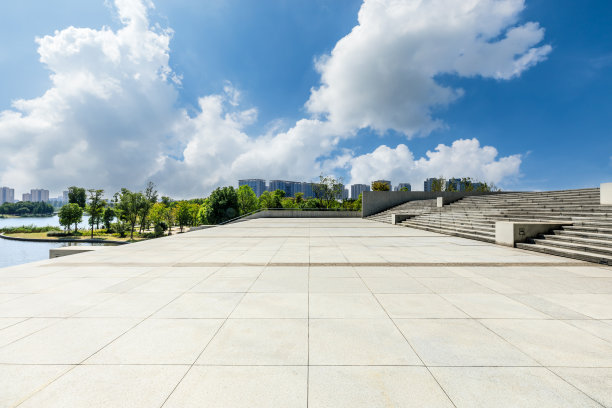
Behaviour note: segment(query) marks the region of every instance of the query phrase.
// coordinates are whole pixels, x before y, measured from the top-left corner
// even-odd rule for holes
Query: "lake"
[[[91,243],[33,242],[11,241],[13,240],[0,239],[0,268],[15,265],[47,259],[49,258],[49,249],[73,245],[96,245]],[[59,226],[59,220],[57,215],[50,217],[33,217],[11,218],[0,218],[0,228],[7,227],[15,227],[24,225],[45,226]],[[85,228],[88,224],[88,217],[83,215],[83,220],[78,227]]]

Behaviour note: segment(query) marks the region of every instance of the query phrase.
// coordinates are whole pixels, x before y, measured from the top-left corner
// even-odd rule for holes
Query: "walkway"
[[[360,219],[259,219],[241,223],[0,270],[0,406],[41,407],[344,407],[612,407],[612,268]]]

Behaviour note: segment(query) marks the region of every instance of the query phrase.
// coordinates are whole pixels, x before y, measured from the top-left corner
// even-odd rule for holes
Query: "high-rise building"
[[[433,184],[436,179],[437,178],[429,178],[424,181],[424,191],[427,192],[431,192]]]
[[[48,202],[49,200],[49,190],[41,189],[32,189],[30,193],[30,201],[35,202]]]
[[[14,201],[14,189],[7,187],[1,187],[0,190],[0,205],[4,203],[13,203]]]
[[[399,183],[394,189],[395,191],[399,191],[403,188],[407,188],[409,192],[410,190],[411,192],[411,184],[409,183]]]
[[[32,197],[30,193],[23,193],[22,196],[22,202],[30,202],[32,201]]]
[[[376,180],[371,182],[373,183],[371,184],[378,182],[383,183],[388,185],[390,191],[392,186],[391,183],[391,181],[387,180]]]
[[[314,183],[306,182],[301,182],[300,185],[300,192],[304,194],[304,198],[313,198],[314,196],[314,188],[313,190]]]
[[[362,192],[365,191],[370,191],[370,187],[369,185],[361,184],[354,184],[352,185],[351,186],[351,198],[353,199],[357,199]]]
[[[63,191],[62,194],[62,200],[64,203],[68,203],[69,201],[69,192],[67,191]]]
[[[261,195],[265,190],[266,192],[266,184],[265,180],[261,179],[246,179],[242,180],[239,180],[239,186],[246,185],[247,185],[253,190],[257,197],[261,196]]]

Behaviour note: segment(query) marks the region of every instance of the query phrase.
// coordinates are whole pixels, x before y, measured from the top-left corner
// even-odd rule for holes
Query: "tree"
[[[212,192],[208,199],[209,204],[206,216],[207,220],[212,224],[217,224],[234,218],[239,214],[238,205],[238,198],[235,189],[231,186],[228,187],[218,188]]]
[[[180,231],[183,232],[183,227],[189,224],[192,218],[190,210],[190,204],[185,201],[180,201],[176,207],[176,220],[179,225]]]
[[[299,205],[301,203],[304,201],[304,193],[300,192],[299,192],[295,194],[295,203]]]
[[[389,191],[390,189],[390,187],[388,183],[386,183],[379,181],[374,181],[376,182],[372,182],[371,187],[372,187],[372,191]]]
[[[144,229],[147,224],[147,217],[151,208],[157,201],[158,196],[153,182],[149,181],[146,186],[145,190],[144,195],[145,200],[143,201],[142,206],[140,213],[140,232],[142,233]]]
[[[332,203],[335,203],[338,197],[342,197],[343,192],[343,188],[342,179],[338,179],[332,176],[326,176],[320,175],[320,182],[313,185],[313,192],[315,196],[325,208],[332,208]]]
[[[121,211],[121,215],[130,225],[130,239],[133,240],[134,229],[140,213],[146,200],[144,196],[141,192],[133,192],[123,187],[119,196],[119,201],[117,208]]]
[[[162,203],[155,203],[151,208],[149,215],[149,216],[151,220],[154,224],[160,224],[161,222],[165,222],[167,217],[166,214],[168,210],[167,206]]]
[[[80,208],[84,209],[86,206],[86,193],[85,188],[75,187],[77,186],[71,186],[68,190],[69,203],[76,203]]]
[[[403,187],[398,190],[400,191],[412,191],[407,187]]]
[[[170,197],[164,196],[161,197],[161,202],[167,207],[169,208],[173,200]]]
[[[58,213],[59,217],[59,223],[68,229],[68,232],[70,232],[70,228],[72,224],[75,224],[75,231],[76,233],[78,224],[82,219],[83,210],[78,204],[74,203],[70,203],[63,206]]]
[[[258,201],[257,197],[252,189],[247,185],[243,185],[239,187],[237,192],[238,206],[239,212],[241,215],[249,213],[256,210],[258,206]]]
[[[434,178],[431,183],[431,191],[434,192],[440,192],[444,191],[446,181],[442,176],[438,178]]]
[[[98,222],[103,212],[106,205],[106,201],[102,199],[103,194],[105,190],[97,189],[89,189],[89,205],[87,206],[87,210],[90,215],[91,234],[91,238],[93,239],[94,229],[94,223]]]
[[[112,221],[115,217],[115,212],[112,208],[108,207],[104,209],[104,212],[102,217],[102,221],[107,231],[107,232],[111,229],[111,225]]]

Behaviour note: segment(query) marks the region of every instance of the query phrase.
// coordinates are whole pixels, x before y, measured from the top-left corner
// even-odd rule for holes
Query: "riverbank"
[[[66,242],[89,243],[97,243],[121,245],[144,240],[144,238],[137,238],[132,241],[129,240],[129,237],[124,238],[114,237],[109,238],[107,237],[99,237],[92,239],[88,236],[62,237],[47,237],[45,233],[22,233],[10,234],[0,233],[0,238],[10,240],[32,242]]]

